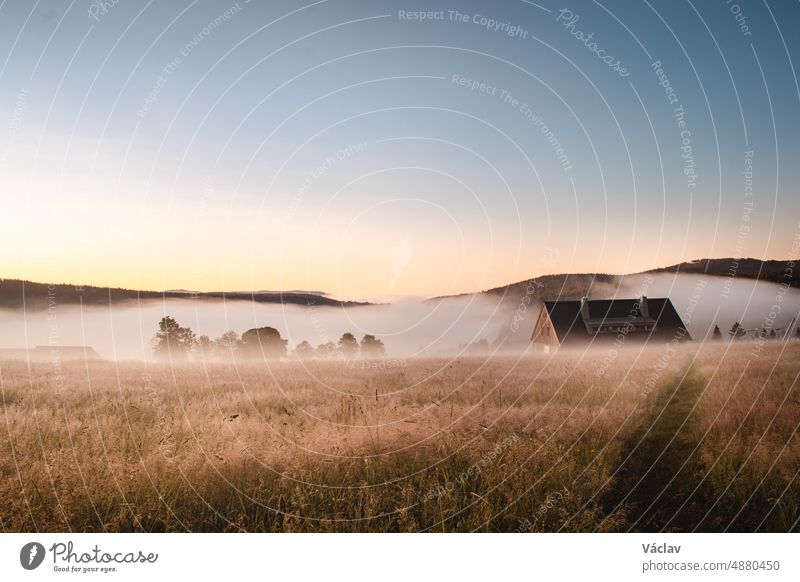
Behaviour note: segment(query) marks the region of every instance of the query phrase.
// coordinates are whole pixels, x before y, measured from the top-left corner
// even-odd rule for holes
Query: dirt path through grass
[[[603,504],[611,523],[620,524],[615,528],[624,531],[690,531],[703,513],[697,506],[702,494],[702,488],[692,495],[703,473],[693,452],[697,444],[696,417],[692,412],[706,384],[706,380],[689,366],[686,372],[675,377],[660,389],[640,430],[624,446],[616,481],[605,496]]]

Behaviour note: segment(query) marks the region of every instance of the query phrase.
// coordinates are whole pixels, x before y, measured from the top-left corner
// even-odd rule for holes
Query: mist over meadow
[[[289,343],[290,350],[305,339],[315,346],[338,339],[344,332],[351,332],[359,338],[366,334],[376,335],[386,344],[387,357],[464,354],[469,345],[484,340],[489,343],[489,353],[523,353],[529,346],[529,338],[540,305],[534,293],[525,304],[520,297],[481,294],[441,299],[406,298],[389,304],[355,307],[303,306],[256,303],[241,301],[170,299],[118,303],[110,307],[55,306],[51,311],[0,310],[0,348],[20,348],[41,345],[89,345],[104,358],[119,360],[153,360],[152,341],[159,320],[166,315],[176,318],[181,325],[190,327],[198,334],[216,338],[231,329],[241,333],[251,328],[269,326],[276,328]],[[747,328],[761,327],[772,312],[776,316],[772,326],[783,329],[800,311],[800,291],[761,281],[690,275],[657,274],[624,276],[616,285],[597,285],[592,289],[591,298],[636,297],[642,294],[652,297],[670,297],[695,340],[702,340],[716,323],[725,335],[735,320]]]

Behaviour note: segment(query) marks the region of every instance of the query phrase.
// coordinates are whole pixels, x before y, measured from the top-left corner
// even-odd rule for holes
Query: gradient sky
[[[800,227],[800,93],[794,63],[800,63],[798,2],[523,2],[365,2],[333,0],[315,2],[105,1],[9,0],[0,4],[0,245],[0,277],[152,289],[311,289],[348,297],[446,294],[483,289],[540,274],[560,272],[633,272],[701,257],[789,258]],[[652,63],[659,61],[678,102],[670,104]],[[440,19],[418,22],[399,13],[435,9]],[[620,75],[591,49],[619,61],[628,74]],[[473,90],[453,80],[470,79],[486,85]],[[752,167],[752,196],[743,172]],[[575,36],[593,34],[592,47]],[[674,108],[685,111],[681,128]],[[482,17],[499,23],[493,31]]]

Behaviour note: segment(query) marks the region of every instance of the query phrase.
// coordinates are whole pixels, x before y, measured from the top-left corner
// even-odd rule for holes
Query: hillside
[[[481,291],[475,294],[470,293],[448,296],[433,297],[430,301],[475,295],[481,295],[504,301],[518,302],[526,294],[538,300],[573,299],[578,299],[588,293],[597,294],[613,291],[621,278],[615,275],[603,274],[590,274],[565,274],[545,275]]]
[[[122,302],[173,299],[219,301],[253,301],[259,303],[274,303],[287,305],[349,307],[364,306],[370,303],[337,300],[321,292],[291,291],[287,292],[265,291],[206,292],[196,293],[186,290],[152,291],[63,284],[52,285],[15,279],[0,279],[0,308],[38,310],[47,310],[49,300],[58,305],[105,306]],[[538,300],[577,299],[589,293],[595,296],[612,296],[624,278],[620,275],[579,273],[546,275],[468,294],[435,297],[430,300],[480,295],[507,303],[517,303],[527,295]],[[723,259],[701,259],[650,270],[644,273],[667,273],[700,274],[741,279],[752,279],[787,284],[800,289],[800,276],[789,260]]]
[[[585,274],[567,274],[545,275],[481,291],[477,294],[515,303],[527,294],[539,300],[553,300],[557,299],[572,300],[590,294],[596,296],[612,296],[623,279],[622,275],[583,273]],[[781,283],[800,288],[800,275],[793,270],[791,261],[778,260],[738,259],[728,258],[720,259],[700,259],[660,268],[652,269],[642,273],[667,273],[700,274],[722,277],[731,277],[740,279],[753,279],[775,283]],[[473,294],[434,297],[433,300],[468,296]]]
[[[800,274],[794,268],[794,262],[786,260],[762,260],[750,258],[735,259],[731,258],[723,258],[719,259],[701,259],[682,263],[662,268],[650,270],[649,273],[668,272],[678,272],[688,274],[706,274],[725,277],[732,276],[736,278],[755,279],[777,283],[788,284],[792,287],[800,288]]]
[[[183,290],[175,290],[162,292],[63,284],[52,285],[15,279],[1,279],[0,284],[0,308],[13,309],[23,309],[37,311],[46,310],[50,304],[63,305],[106,306],[123,302],[173,299],[215,301],[253,301],[259,303],[272,303],[307,306],[355,307],[369,304],[349,301],[340,301],[321,294],[293,291],[288,293],[272,292],[257,292],[253,293],[241,292],[213,292],[195,293]]]

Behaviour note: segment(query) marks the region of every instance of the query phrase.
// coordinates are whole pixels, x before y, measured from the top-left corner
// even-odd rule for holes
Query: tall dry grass
[[[0,524],[4,531],[621,531],[630,529],[783,530],[797,527],[800,486],[797,481],[800,345],[792,344],[751,357],[749,344],[682,347],[665,360],[664,349],[622,350],[611,359],[606,351],[508,359],[413,359],[403,367],[372,369],[332,362],[160,366],[109,362],[46,364],[0,363],[4,431],[0,461]],[[681,478],[638,481],[650,467]],[[668,462],[647,460],[666,448]],[[655,503],[655,510],[645,516],[645,506]]]

